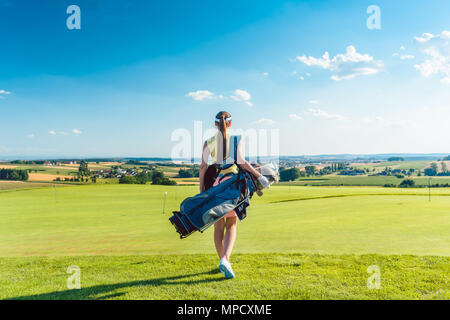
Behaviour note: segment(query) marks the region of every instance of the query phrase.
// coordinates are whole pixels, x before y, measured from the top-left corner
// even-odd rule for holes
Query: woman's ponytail
[[[222,143],[223,149],[222,147],[223,153],[222,152],[223,158],[224,161],[226,158],[226,151],[227,145],[226,141],[227,133],[227,120],[225,119],[230,119],[231,122],[231,116],[228,112],[224,111],[220,111],[216,116],[216,122],[218,125],[218,129],[220,132],[222,136]]]

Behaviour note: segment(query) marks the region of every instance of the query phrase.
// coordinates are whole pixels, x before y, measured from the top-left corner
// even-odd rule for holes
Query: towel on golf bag
[[[175,227],[181,238],[184,238],[196,231],[202,232],[230,212],[234,210],[239,219],[242,220],[246,217],[246,209],[250,204],[250,200],[256,188],[254,178],[246,171],[239,169],[238,174],[230,173],[225,176],[231,175],[231,177],[215,186],[201,193],[186,199],[180,204],[180,211],[173,211],[174,215],[169,219]]]

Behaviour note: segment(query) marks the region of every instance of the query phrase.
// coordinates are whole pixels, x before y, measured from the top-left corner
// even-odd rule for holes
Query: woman
[[[225,111],[221,111],[216,115],[215,124],[218,130],[217,134],[204,143],[202,161],[200,168],[200,192],[203,192],[209,186],[214,186],[230,178],[230,175],[223,177],[228,173],[238,173],[238,167],[234,164],[221,170],[219,176],[212,182],[206,173],[208,160],[210,155],[214,164],[222,164],[225,159],[229,158],[232,147],[233,149],[231,136],[227,132],[231,125],[231,115]],[[214,240],[217,253],[220,259],[219,270],[224,273],[226,278],[234,278],[234,273],[231,266],[230,257],[236,238],[236,230],[238,218],[235,212],[231,210],[225,217],[214,224]],[[248,163],[242,153],[241,143],[239,142],[237,148],[237,162],[241,168],[247,171],[257,178],[264,188],[269,187],[269,181]]]

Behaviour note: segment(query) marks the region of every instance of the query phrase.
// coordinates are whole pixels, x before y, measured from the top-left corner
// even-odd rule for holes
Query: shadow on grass
[[[22,296],[10,298],[7,300],[73,300],[96,299],[103,300],[122,296],[126,293],[114,293],[114,290],[134,287],[147,286],[153,286],[155,287],[169,285],[191,285],[203,283],[224,281],[223,275],[219,278],[207,278],[195,280],[186,280],[187,278],[205,275],[212,275],[220,273],[217,269],[214,269],[209,271],[192,274],[158,278],[147,280],[142,280],[94,286],[78,289],[59,291],[26,296]]]

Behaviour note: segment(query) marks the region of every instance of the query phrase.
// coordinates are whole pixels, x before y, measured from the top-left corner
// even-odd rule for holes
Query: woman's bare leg
[[[223,256],[220,258],[224,258],[223,257],[228,261],[230,260],[231,252],[232,252],[236,237],[237,222],[237,218],[235,215],[234,217],[226,218],[225,224],[226,228],[226,231],[224,239]]]
[[[225,219],[221,219],[215,223],[214,226],[214,241],[217,253],[220,259],[223,257],[224,253],[224,241]]]

